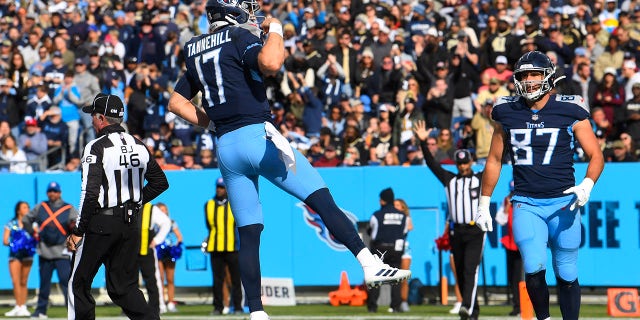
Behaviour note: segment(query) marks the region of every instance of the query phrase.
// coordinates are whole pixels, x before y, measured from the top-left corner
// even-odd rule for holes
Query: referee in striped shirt
[[[457,174],[446,170],[436,161],[429,151],[426,141],[433,129],[426,129],[424,121],[418,121],[414,127],[414,131],[419,139],[425,160],[427,165],[437,178],[444,185],[448,203],[449,213],[449,220],[453,222],[453,230],[449,230],[449,223],[445,232],[449,231],[451,236],[451,251],[453,255],[459,289],[463,298],[459,313],[461,319],[478,319],[479,309],[477,298],[477,279],[479,267],[482,257],[485,238],[485,233],[475,226],[473,219],[479,200],[482,172],[474,173],[471,168],[472,162],[472,154],[466,149],[457,150],[454,156],[458,172]]]
[[[106,284],[108,293],[113,302],[122,308],[127,317],[131,319],[159,319],[158,313],[151,310],[138,286],[138,268],[137,259],[140,243],[140,226],[139,211],[142,204],[149,202],[168,189],[168,183],[165,175],[142,141],[127,133],[121,124],[124,113],[124,107],[120,98],[114,95],[98,94],[94,99],[92,105],[83,107],[82,111],[92,115],[92,123],[98,137],[86,144],[81,161],[82,167],[82,187],[80,199],[80,213],[79,222],[67,239],[67,246],[70,250],[75,251],[72,262],[72,272],[69,282],[68,319],[95,319],[95,302],[90,292],[93,279],[101,264],[105,264]]]

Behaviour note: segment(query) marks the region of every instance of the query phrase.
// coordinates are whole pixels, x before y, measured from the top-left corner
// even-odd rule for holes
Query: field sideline
[[[319,305],[301,305],[289,307],[264,307],[273,320],[318,320],[325,319],[336,320],[340,319],[349,320],[375,320],[387,319],[391,320],[448,319],[459,319],[459,317],[448,314],[450,306],[428,305],[411,306],[411,312],[399,314],[391,314],[386,312],[386,308],[380,307],[378,313],[372,314],[366,312],[366,307],[356,307],[344,306],[336,307],[326,304]],[[162,319],[198,320],[203,319],[217,319],[244,320],[249,318],[247,314],[237,315],[211,316],[212,306],[199,304],[197,305],[178,305],[178,313],[169,313],[161,315]],[[519,317],[511,317],[505,316],[510,310],[510,306],[500,305],[487,306],[481,305],[481,319],[519,319]],[[607,313],[605,305],[582,305],[580,319],[597,319],[612,318]],[[120,314],[120,309],[115,306],[97,306],[96,313],[97,319],[128,319]],[[49,309],[49,319],[66,319],[66,308],[57,306]],[[562,318],[557,305],[552,305],[551,315],[556,319]],[[11,308],[5,305],[0,314],[4,314],[4,307],[7,311]]]

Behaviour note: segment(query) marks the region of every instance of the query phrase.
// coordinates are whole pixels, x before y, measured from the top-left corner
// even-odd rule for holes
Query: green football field
[[[344,306],[334,307],[330,305],[317,305],[303,305],[288,307],[264,307],[273,320],[284,319],[291,320],[298,319],[302,320],[313,319],[351,319],[356,320],[379,319],[458,319],[458,317],[448,314],[451,306],[427,305],[411,306],[410,312],[398,314],[388,313],[382,305],[377,313],[368,313],[365,307],[356,307]],[[179,305],[177,313],[169,313],[161,315],[161,319],[227,319],[231,320],[242,319],[249,319],[248,314],[236,315],[211,316],[212,307],[208,305]],[[481,306],[480,319],[519,319],[519,317],[508,317],[507,315],[511,309],[510,306]],[[582,305],[580,319],[599,318],[609,318],[605,305]],[[114,306],[101,306],[96,309],[96,318],[101,319],[126,319],[121,313],[120,309]],[[48,313],[50,319],[66,319],[66,310],[62,307],[51,307]],[[557,305],[553,305],[551,312],[552,318],[560,319],[561,315]]]

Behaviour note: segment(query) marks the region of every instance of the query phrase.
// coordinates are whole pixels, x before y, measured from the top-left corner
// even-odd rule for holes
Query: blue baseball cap
[[[216,187],[219,187],[226,188],[226,185],[222,177],[219,177],[216,181]]]
[[[61,190],[60,186],[57,182],[53,181],[49,183],[47,187],[47,192],[61,192]]]

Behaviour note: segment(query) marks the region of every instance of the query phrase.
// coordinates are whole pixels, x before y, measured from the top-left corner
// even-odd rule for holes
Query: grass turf
[[[306,316],[323,316],[332,317],[363,316],[374,315],[367,312],[366,306],[358,307],[345,306],[335,307],[327,304],[323,305],[303,305],[284,307],[267,306],[265,309],[271,316],[300,316],[302,320]],[[401,314],[409,316],[451,316],[448,312],[452,306],[428,305],[414,305],[409,312]],[[208,316],[212,310],[212,305],[178,305],[178,313],[169,313],[162,316],[164,318],[169,318],[174,315],[177,316]],[[609,318],[605,305],[581,305],[580,318]],[[498,317],[507,316],[512,307],[503,305],[499,306],[487,306],[481,305],[481,317]],[[96,308],[96,317],[116,317],[121,315],[120,307],[112,306],[100,306]],[[48,316],[51,318],[66,318],[66,309],[62,307],[53,307],[49,309]],[[557,318],[561,317],[560,311],[557,305],[552,305],[551,311],[552,317]],[[392,315],[386,312],[387,306],[380,306],[376,316]]]

